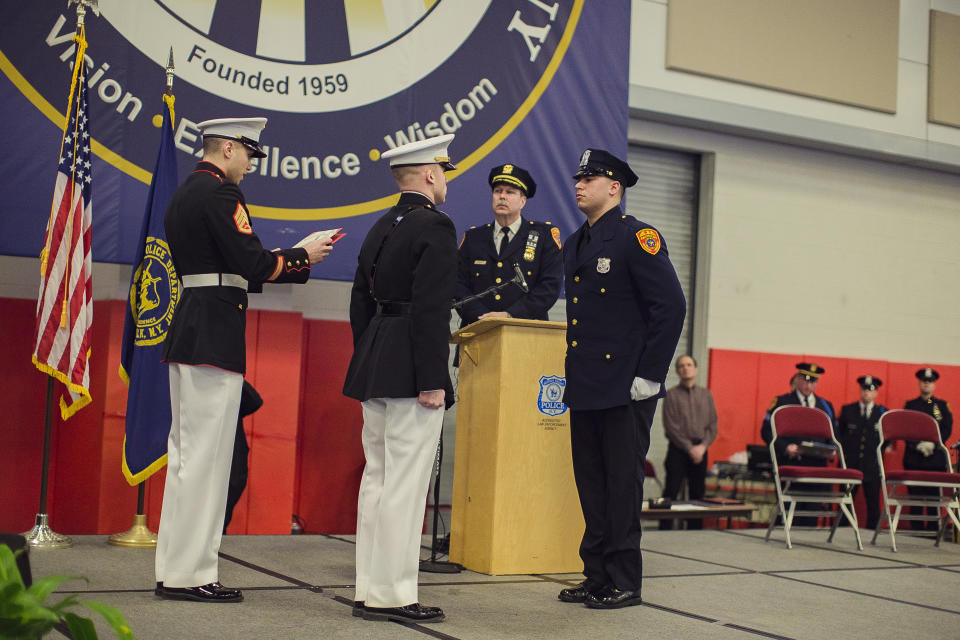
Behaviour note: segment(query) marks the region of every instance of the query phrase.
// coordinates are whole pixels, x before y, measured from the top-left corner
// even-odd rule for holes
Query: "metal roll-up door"
[[[699,205],[699,187],[700,155],[636,145],[630,145],[628,153],[628,162],[639,178],[638,183],[626,191],[625,212],[657,229],[664,239],[687,301],[687,311],[682,332],[674,358],[692,351],[692,329],[695,282],[697,224]],[[664,482],[663,465],[667,447],[661,420],[662,405],[658,409],[651,432],[651,445],[647,457],[655,466],[659,480]],[[667,389],[679,383],[672,361],[666,382]],[[706,385],[705,368],[701,368],[697,383]],[[648,496],[653,495],[656,491],[649,482],[646,486]]]

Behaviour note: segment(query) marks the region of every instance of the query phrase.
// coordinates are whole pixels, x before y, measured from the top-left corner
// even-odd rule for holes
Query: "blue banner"
[[[538,184],[537,196],[526,205],[525,216],[555,223],[565,237],[583,221],[573,199],[571,176],[584,147],[600,147],[625,157],[630,9],[628,0],[387,0],[377,2],[314,0],[295,10],[260,1],[100,0],[101,17],[87,16],[89,85],[94,121],[98,199],[93,235],[95,261],[133,263],[137,249],[139,215],[150,179],[153,144],[160,119],[151,97],[158,91],[171,45],[176,63],[178,111],[173,131],[178,167],[184,175],[196,161],[200,143],[195,123],[217,117],[265,116],[270,120],[261,138],[269,154],[242,183],[256,230],[267,247],[289,246],[313,230],[342,226],[348,234],[313,276],[341,280],[352,280],[360,243],[378,213],[394,202],[395,187],[380,154],[404,141],[455,132],[450,152],[457,166],[444,207],[461,231],[493,219],[487,176],[490,167],[508,162],[527,168]],[[70,66],[75,18],[60,3],[21,3],[6,8],[0,37],[0,114],[8,124],[8,152],[0,158],[0,254],[37,255],[48,204],[35,164],[36,149],[56,146],[63,87]]]
[[[161,361],[164,340],[180,294],[179,282],[164,232],[164,214],[178,183],[172,123],[174,119],[173,95],[164,96],[159,150],[149,191],[129,289],[129,297],[122,344],[120,374],[128,386],[122,469],[124,476],[132,486],[140,483],[166,464],[167,443],[171,422],[168,365]]]

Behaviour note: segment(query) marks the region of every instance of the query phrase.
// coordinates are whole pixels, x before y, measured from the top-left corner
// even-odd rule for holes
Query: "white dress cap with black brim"
[[[263,117],[255,117],[251,118],[225,118],[208,120],[197,124],[204,138],[213,137],[238,141],[252,151],[252,156],[256,158],[266,157],[266,153],[262,150],[259,139],[261,132],[266,125],[267,119]]]
[[[454,138],[454,134],[446,134],[412,142],[387,150],[380,157],[389,161],[390,167],[433,164],[439,164],[445,172],[457,168],[451,163],[447,148],[449,144]]]

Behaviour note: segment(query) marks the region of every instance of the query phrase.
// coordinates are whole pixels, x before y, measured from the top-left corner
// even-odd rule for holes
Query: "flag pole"
[[[47,496],[51,442],[54,387],[54,379],[51,375],[47,377],[46,408],[44,422],[44,439],[42,457],[42,470],[39,508],[36,518],[34,527],[29,531],[23,534],[27,544],[35,548],[47,548],[51,549],[71,547],[73,543],[70,537],[54,532],[48,525],[49,517],[47,513]]]
[[[147,524],[145,512],[145,479],[137,484],[138,490],[137,509],[132,526],[129,530],[111,535],[108,540],[109,544],[120,546],[140,548],[155,548],[157,544],[157,534],[152,531]],[[171,46],[169,53],[168,63],[165,69],[166,84],[164,93],[168,96],[173,96],[173,82],[175,69],[173,51]]]

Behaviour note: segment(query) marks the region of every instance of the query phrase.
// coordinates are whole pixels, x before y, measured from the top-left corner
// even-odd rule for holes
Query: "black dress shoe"
[[[600,586],[595,586],[587,580],[585,580],[575,587],[571,588],[562,589],[558,595],[558,599],[564,602],[573,603],[581,603],[585,602],[590,594],[599,590]]]
[[[596,593],[591,593],[587,598],[585,602],[587,607],[597,609],[614,609],[638,605],[642,603],[641,594],[640,590],[621,590],[612,586],[608,586]]]
[[[164,599],[177,600],[184,600],[202,602],[241,602],[243,598],[242,592],[238,589],[227,588],[218,582],[196,587],[180,588],[161,586],[159,595]]]
[[[364,608],[364,601],[354,601],[353,605],[352,614],[355,617],[362,617]]]
[[[364,606],[361,615],[365,620],[376,620],[423,623],[434,623],[443,621],[445,617],[441,608],[421,606],[418,602],[407,606],[385,608]]]

